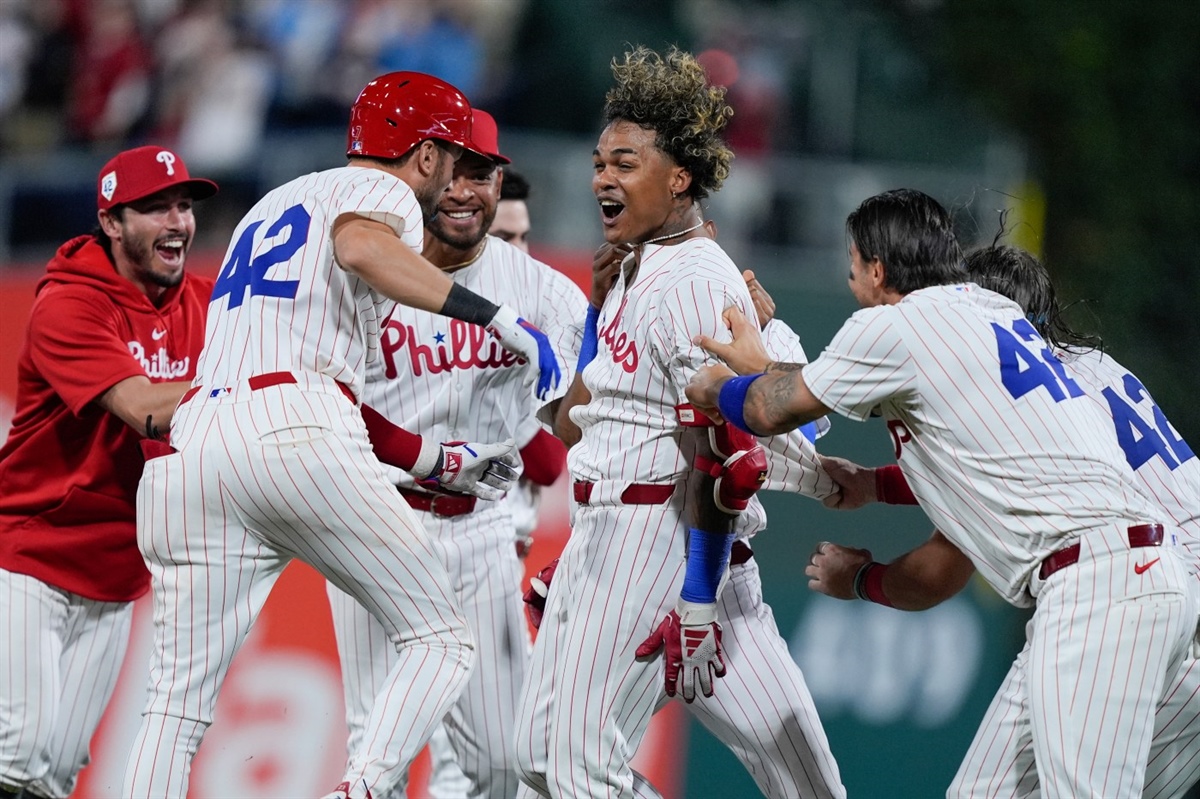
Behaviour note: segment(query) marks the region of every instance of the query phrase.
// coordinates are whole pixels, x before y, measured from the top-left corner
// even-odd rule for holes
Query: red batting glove
[[[536,576],[530,578],[530,585],[523,594],[523,600],[526,606],[526,612],[532,626],[536,629],[540,628],[547,600],[550,584],[560,560],[556,558],[540,570]]]
[[[655,655],[660,649],[664,650],[665,690],[668,696],[674,697],[681,687],[684,700],[689,703],[695,701],[697,681],[703,695],[710,698],[714,692],[714,678],[724,676],[726,671],[721,644],[722,629],[716,618],[716,604],[699,604],[681,600],[677,604],[677,609],[670,612],[653,632],[636,650],[636,657],[643,658]]]

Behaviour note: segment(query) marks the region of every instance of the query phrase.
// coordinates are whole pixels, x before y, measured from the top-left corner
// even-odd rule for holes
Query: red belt
[[[477,503],[477,497],[466,495],[457,495],[435,494],[399,487],[399,491],[411,508],[418,511],[428,512],[437,517],[449,518],[468,514],[474,511]]]
[[[299,383],[297,379],[291,372],[282,371],[257,375],[248,378],[246,382],[252,391],[258,390],[278,385]],[[193,387],[188,389],[182,397],[179,403],[181,405],[189,401],[200,391],[202,387]],[[337,385],[344,395],[352,402],[357,401],[348,386],[338,381]]]
[[[630,484],[621,493],[620,500],[622,504],[631,505],[653,505],[662,504],[668,501],[675,491],[675,485],[649,484]],[[591,495],[595,484],[587,481],[576,481],[573,485],[573,492],[575,501],[580,504],[589,504]]]
[[[740,539],[736,539],[732,544],[730,558],[730,565],[741,565],[749,561],[753,556],[752,550],[747,543]]]
[[[1075,543],[1051,554],[1042,562],[1039,574],[1040,578],[1044,580],[1054,573],[1063,568],[1074,564],[1079,560],[1081,548],[1080,543]],[[1131,548],[1136,548],[1160,546],[1164,539],[1164,527],[1160,524],[1144,524],[1128,527],[1128,540]]]

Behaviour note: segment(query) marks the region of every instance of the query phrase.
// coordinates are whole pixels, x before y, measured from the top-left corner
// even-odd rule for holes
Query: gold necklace
[[[453,272],[469,266],[473,264],[480,259],[486,248],[487,242],[487,236],[481,242],[477,253],[469,259],[461,263],[444,268],[443,271],[448,272]]]
[[[696,224],[684,230],[670,234],[657,237],[641,242],[641,245],[655,243],[678,237],[684,235],[700,228],[704,223],[701,221]]]

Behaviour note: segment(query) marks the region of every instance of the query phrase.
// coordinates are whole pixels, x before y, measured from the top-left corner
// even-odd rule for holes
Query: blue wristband
[[[744,418],[744,406],[746,397],[751,384],[764,375],[760,374],[736,377],[727,380],[720,390],[718,400],[718,408],[722,416],[727,422],[744,431],[757,435],[755,431],[749,428]]]
[[[598,319],[600,310],[593,305],[589,304],[584,326],[580,350],[576,369],[577,373],[582,371],[594,358],[598,351]]]
[[[731,547],[736,535],[732,532],[725,534],[715,534],[693,528],[689,528],[688,553],[683,587],[680,596],[684,601],[696,603],[710,604],[716,601],[716,592],[729,561]]]

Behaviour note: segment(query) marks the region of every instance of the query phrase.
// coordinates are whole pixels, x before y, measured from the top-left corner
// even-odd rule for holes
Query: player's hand
[[[693,343],[725,361],[735,372],[741,375],[755,374],[765,372],[771,360],[762,341],[760,329],[745,316],[738,308],[732,306],[725,309],[723,316],[732,333],[733,339],[730,343],[722,343],[710,337],[699,335],[693,339]]]
[[[540,570],[536,576],[530,578],[530,585],[523,594],[523,600],[526,606],[526,612],[532,626],[536,629],[540,628],[546,605],[549,590],[553,576],[559,564],[560,559],[556,558]]]
[[[818,455],[820,466],[838,486],[838,491],[821,500],[826,507],[841,510],[852,510],[878,501],[874,469],[861,466],[846,459]]]
[[[774,318],[776,307],[773,299],[757,279],[753,271],[745,269],[743,276],[752,299],[760,329],[765,329],[768,323]]]
[[[593,260],[592,283],[590,302],[595,308],[602,308],[607,295],[620,273],[621,265],[624,259],[632,250],[633,245],[626,243],[617,244],[605,243],[596,250]]]
[[[809,578],[808,586],[812,590],[837,599],[852,600],[856,598],[854,591],[854,580],[860,568],[873,559],[870,550],[843,547],[829,542],[820,542],[811,556],[804,572]]]
[[[724,382],[735,375],[728,367],[721,365],[712,365],[703,367],[694,375],[685,389],[685,394],[689,402],[697,409],[718,424],[724,424],[724,420],[718,409],[718,402],[720,389]]]
[[[722,629],[716,618],[716,604],[692,603],[679,599],[676,610],[671,611],[648,638],[636,650],[636,657],[648,659],[663,649],[665,688],[666,694],[673,697],[681,692],[685,701],[691,703],[696,699],[697,686],[706,698],[714,694],[714,678],[723,677],[726,671],[721,644]]]
[[[538,399],[545,399],[551,390],[557,387],[561,380],[561,371],[557,358],[549,341],[545,334],[533,324],[518,316],[516,311],[509,306],[503,304],[487,328],[506,349],[522,357],[530,364],[535,365],[538,370],[536,390]]]
[[[518,476],[519,460],[514,441],[510,439],[501,443],[487,444],[460,442],[441,443],[441,458],[438,466],[429,477],[444,489],[475,496],[487,500],[499,500]]]

